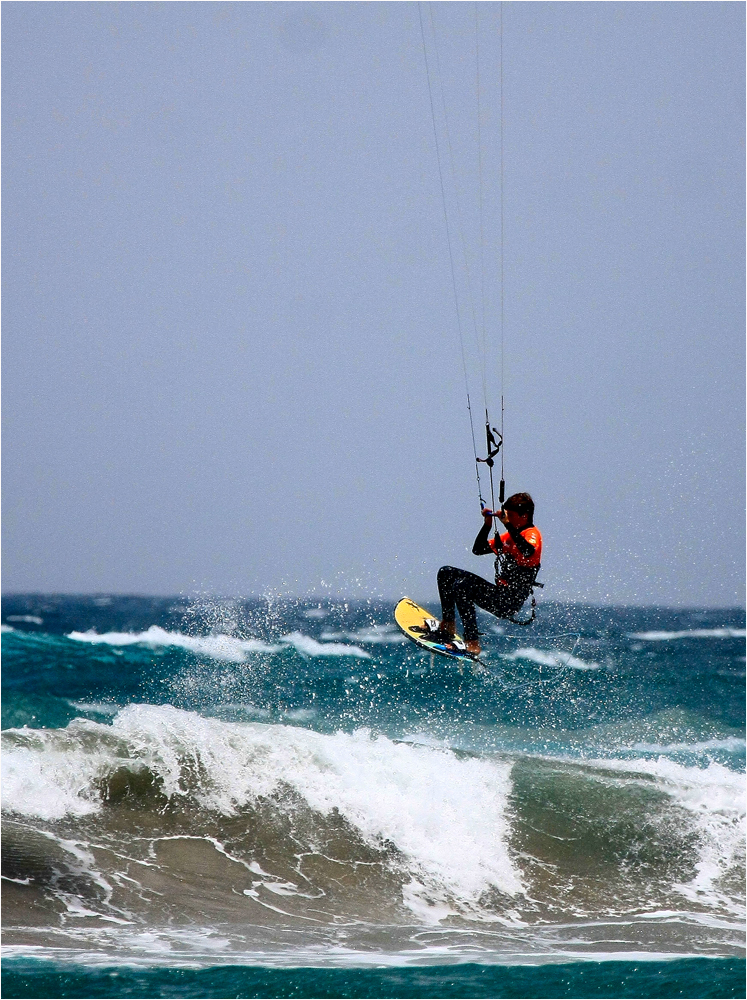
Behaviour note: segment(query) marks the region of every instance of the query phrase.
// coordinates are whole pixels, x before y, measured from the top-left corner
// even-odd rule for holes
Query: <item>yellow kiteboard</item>
[[[434,641],[428,638],[429,634],[435,631],[439,624],[438,620],[425,609],[419,606],[406,596],[397,605],[394,612],[395,620],[404,633],[417,645],[424,650],[446,656],[453,659],[474,661],[478,658],[467,651],[464,641],[457,635],[449,642]]]

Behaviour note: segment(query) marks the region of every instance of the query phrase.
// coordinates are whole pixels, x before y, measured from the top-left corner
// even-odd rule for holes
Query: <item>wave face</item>
[[[3,852],[5,945],[11,954],[132,963],[395,964],[454,961],[512,962],[742,955],[744,912],[744,613],[682,612],[547,607],[537,628],[488,635],[483,663],[464,670],[402,642],[389,605],[92,598],[6,598],[3,619]]]

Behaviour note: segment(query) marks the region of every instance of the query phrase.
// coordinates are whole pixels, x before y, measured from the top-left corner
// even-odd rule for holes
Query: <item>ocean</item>
[[[421,652],[398,632],[391,602],[375,601],[12,595],[2,601],[3,996],[10,997],[743,997],[745,993],[745,611],[589,607],[543,603],[532,627],[502,626],[485,615],[482,663],[464,666]]]

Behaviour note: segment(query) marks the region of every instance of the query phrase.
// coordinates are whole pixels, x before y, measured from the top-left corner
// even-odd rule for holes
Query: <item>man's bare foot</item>
[[[480,644],[478,640],[473,640],[469,641],[465,641],[465,646],[468,652],[473,655],[478,656],[481,652],[481,648]]]
[[[455,632],[455,622],[449,621],[441,621],[439,627],[439,631],[448,635],[454,638]]]

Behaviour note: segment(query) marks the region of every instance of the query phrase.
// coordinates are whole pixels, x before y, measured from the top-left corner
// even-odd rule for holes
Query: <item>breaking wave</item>
[[[340,643],[320,642],[299,632],[293,632],[279,638],[278,643],[270,643],[257,639],[239,639],[232,636],[220,634],[205,637],[185,635],[179,632],[169,632],[155,625],[140,633],[112,632],[101,634],[91,631],[69,633],[67,637],[74,641],[115,646],[142,645],[150,647],[172,647],[181,648],[197,654],[229,662],[244,662],[250,653],[274,653],[291,646],[304,656],[347,656],[366,659],[370,658],[370,654],[361,648]]]

